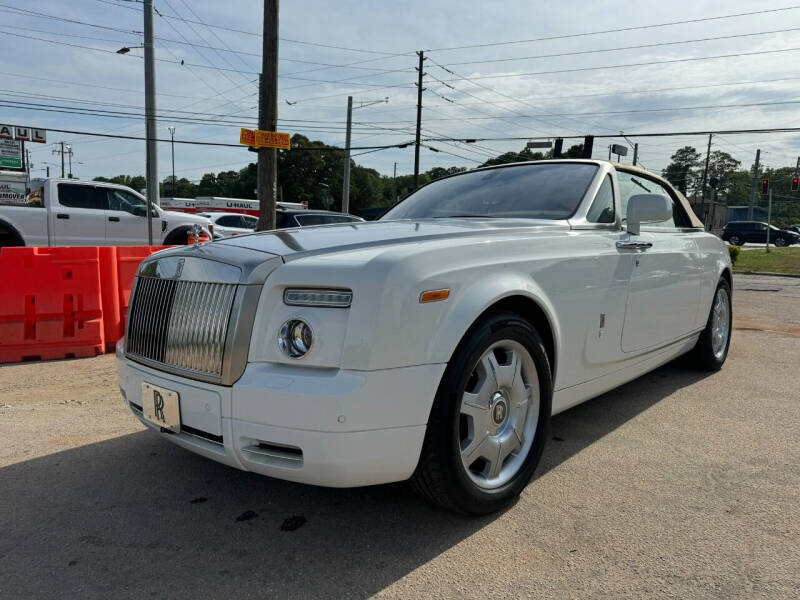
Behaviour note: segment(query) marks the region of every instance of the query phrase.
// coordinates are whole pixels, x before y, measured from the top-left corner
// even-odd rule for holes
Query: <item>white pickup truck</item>
[[[100,246],[145,245],[148,241],[146,210],[147,200],[140,194],[125,186],[107,183],[52,178],[32,180],[27,186],[23,177],[19,182],[13,177],[23,175],[4,172],[0,181],[0,246]],[[186,244],[189,233],[195,224],[211,238],[214,227],[209,219],[181,212],[166,211],[154,205],[152,215],[153,245],[171,245]]]

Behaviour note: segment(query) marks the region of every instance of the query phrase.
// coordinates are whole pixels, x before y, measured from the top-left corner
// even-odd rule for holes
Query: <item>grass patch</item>
[[[768,254],[764,249],[744,250],[739,253],[733,270],[740,272],[755,271],[794,274],[800,274],[800,247],[791,247],[789,248],[771,248]]]

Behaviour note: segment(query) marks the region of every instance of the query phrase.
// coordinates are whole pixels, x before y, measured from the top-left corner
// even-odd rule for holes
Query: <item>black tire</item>
[[[26,246],[22,238],[16,230],[11,226],[3,222],[0,222],[0,247],[19,247]]]
[[[433,405],[419,462],[411,481],[413,487],[427,500],[458,513],[478,515],[497,511],[513,501],[529,482],[539,462],[545,445],[551,410],[553,382],[549,361],[543,342],[534,328],[517,314],[505,312],[486,315],[474,326],[460,343],[450,361],[441,382]],[[539,402],[538,417],[532,442],[521,465],[508,482],[494,489],[482,489],[471,479],[462,463],[461,452],[461,398],[478,361],[493,344],[506,341],[520,344],[529,354],[535,368],[538,381]]]
[[[774,243],[776,247],[784,247],[788,245],[788,244],[787,240],[783,237],[779,237],[775,239]]]
[[[166,245],[187,245],[190,228],[188,227],[182,226],[171,231],[165,238],[163,244]]]
[[[732,299],[730,283],[723,277],[717,286],[705,328],[701,334],[696,345],[687,356],[686,364],[698,369],[708,371],[719,371],[726,360],[729,349],[732,331]],[[721,289],[727,296],[728,308],[727,313],[727,338],[722,352],[715,352],[713,339],[714,329],[714,309]]]
[[[731,245],[741,246],[744,245],[741,239],[738,235],[735,234],[730,236],[728,240]]]

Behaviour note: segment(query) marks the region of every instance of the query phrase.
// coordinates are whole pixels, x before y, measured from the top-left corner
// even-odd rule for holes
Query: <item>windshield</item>
[[[568,218],[573,215],[598,169],[597,165],[581,163],[560,163],[554,162],[512,166],[469,172],[430,183],[411,195],[384,215],[381,220],[457,217],[502,217],[556,220]]]

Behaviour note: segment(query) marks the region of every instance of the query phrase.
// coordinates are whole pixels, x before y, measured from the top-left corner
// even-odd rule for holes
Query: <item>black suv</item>
[[[722,235],[722,239],[734,245],[742,246],[746,243],[766,243],[768,228],[770,242],[780,247],[786,246],[800,242],[800,235],[794,232],[767,225],[766,223],[753,221],[731,221],[726,226]]]

